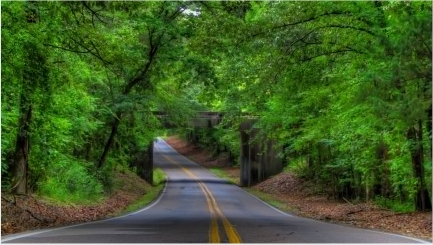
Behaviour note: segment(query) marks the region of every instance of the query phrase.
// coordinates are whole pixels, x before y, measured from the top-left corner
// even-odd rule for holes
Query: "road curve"
[[[160,197],[152,204],[141,210],[124,216],[88,223],[51,229],[45,229],[3,236],[0,242],[15,243],[210,243],[361,243],[431,243],[423,240],[392,234],[331,224],[299,217],[282,212],[273,208],[236,186],[230,184],[214,175],[202,167],[180,155],[161,139],[154,143],[154,161],[156,166],[161,168],[168,175],[168,182]]]

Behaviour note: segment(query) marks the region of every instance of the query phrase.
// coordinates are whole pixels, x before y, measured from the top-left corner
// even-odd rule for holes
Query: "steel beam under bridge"
[[[219,112],[199,111],[201,112],[197,112],[196,116],[190,118],[189,126],[193,127],[200,128],[212,128],[219,124],[221,121],[223,117],[223,113]],[[161,123],[167,128],[175,128],[179,126],[172,124],[174,123],[170,123],[169,118],[170,118],[169,114],[163,111],[153,111],[153,114],[157,117],[161,119]]]

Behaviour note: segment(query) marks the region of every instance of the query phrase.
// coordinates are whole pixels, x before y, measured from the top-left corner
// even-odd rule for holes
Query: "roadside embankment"
[[[96,203],[87,205],[57,203],[53,200],[48,200],[42,197],[35,195],[22,195],[18,196],[5,193],[2,193],[1,200],[1,235],[11,234],[31,230],[50,227],[55,227],[93,221],[115,216],[134,211],[139,209],[157,198],[164,185],[164,176],[161,170],[156,170],[154,176],[155,186],[151,185],[133,173],[128,170],[117,170],[114,175],[113,185],[113,189],[111,193]]]
[[[244,189],[268,203],[282,210],[293,213],[300,216],[334,223],[347,225],[405,235],[423,239],[432,239],[432,212],[420,212],[400,213],[392,211],[371,203],[367,203],[359,202],[355,203],[347,200],[333,200],[324,195],[319,195],[315,193],[307,183],[297,178],[293,173],[283,172],[264,181],[250,188],[244,188]],[[176,136],[171,136],[164,140],[181,154],[207,168],[216,175],[235,184],[239,184],[239,168],[230,166],[228,159],[224,154],[214,157],[212,157],[211,151],[197,147],[183,140]]]

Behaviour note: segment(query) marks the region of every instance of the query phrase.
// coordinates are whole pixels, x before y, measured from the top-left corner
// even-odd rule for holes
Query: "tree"
[[[431,124],[431,23],[431,11],[426,3],[412,3],[352,2],[342,3],[274,2],[270,3],[254,2],[242,20],[220,11],[204,21],[203,32],[208,29],[219,35],[201,36],[206,44],[199,52],[208,55],[209,46],[218,51],[211,54],[218,62],[213,65],[219,79],[218,87],[214,87],[211,104],[218,104],[219,108],[235,114],[242,111],[260,115],[259,124],[262,134],[279,139],[280,144],[286,145],[287,157],[306,166],[303,175],[312,180],[322,189],[331,182],[333,187],[325,191],[341,196],[356,198],[363,197],[367,199],[380,195],[393,199],[406,200],[415,199],[416,208],[422,210],[432,208],[425,185],[424,166],[431,166],[431,159],[424,161],[423,149],[431,145],[431,126],[422,126]],[[217,15],[225,17],[224,25],[216,25],[219,19],[212,19]],[[229,25],[237,25],[236,30],[230,29]]]

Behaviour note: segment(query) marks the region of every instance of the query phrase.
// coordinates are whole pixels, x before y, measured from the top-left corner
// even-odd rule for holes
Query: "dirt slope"
[[[360,203],[354,204],[344,201],[329,200],[327,196],[315,195],[305,186],[303,182],[291,173],[281,173],[251,188],[252,189],[268,194],[274,199],[284,203],[291,212],[301,216],[336,223],[343,224],[401,234],[424,239],[432,239],[432,212],[396,213],[386,209],[377,206],[371,203]],[[201,149],[182,140],[175,136],[166,139],[166,142],[179,152],[194,161],[206,167],[221,167],[226,170],[230,176],[239,179],[239,168],[230,167],[227,157],[223,155],[212,159],[210,152]]]
[[[18,196],[13,196],[6,193],[2,193],[1,198],[1,235],[5,235],[34,229],[59,226],[85,222],[96,220],[111,216],[122,211],[127,206],[145,194],[150,187],[149,184],[131,172],[122,173],[117,171],[114,184],[117,190],[107,198],[96,205],[88,206],[62,206],[49,203],[34,195]]]

